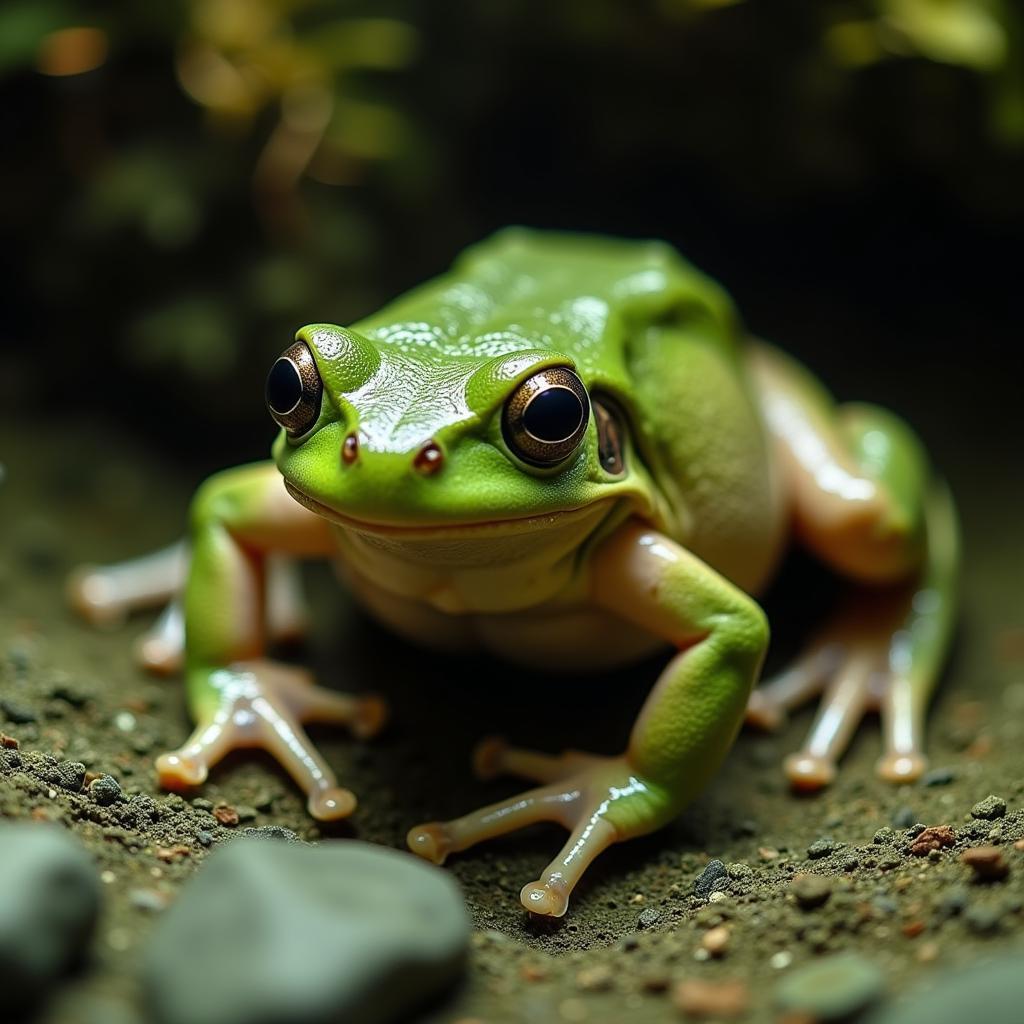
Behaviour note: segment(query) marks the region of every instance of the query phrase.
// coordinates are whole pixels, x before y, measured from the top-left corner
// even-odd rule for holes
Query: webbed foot
[[[161,786],[175,790],[191,788],[205,782],[210,768],[232,750],[243,748],[262,748],[275,757],[307,794],[309,814],[320,820],[337,820],[349,816],[356,808],[356,796],[338,784],[336,778],[311,741],[301,725],[314,722],[348,725],[354,734],[362,738],[374,735],[385,724],[386,704],[376,696],[354,697],[314,685],[307,671],[266,660],[253,660],[211,670],[194,670],[188,683],[198,691],[194,704],[205,711],[197,728],[183,746],[156,759]]]
[[[802,748],[785,759],[783,768],[794,790],[813,791],[829,785],[836,776],[838,760],[847,749],[864,715],[871,710],[881,713],[885,750],[876,767],[878,776],[895,783],[916,781],[928,767],[923,751],[923,707],[930,679],[915,676],[909,630],[913,629],[912,590],[908,586],[862,592],[845,607],[792,666],[759,686],[751,695],[746,712],[747,723],[771,731],[784,724],[788,712],[820,694],[821,699],[814,722]]]
[[[675,809],[662,789],[644,781],[624,757],[601,757],[571,750],[557,756],[507,746],[502,740],[491,738],[480,743],[473,758],[477,774],[485,779],[506,773],[526,777],[543,785],[447,822],[431,822],[411,828],[406,839],[411,851],[439,865],[452,853],[465,850],[477,843],[544,820],[561,824],[572,833],[560,852],[538,879],[525,885],[519,897],[525,909],[540,916],[561,917],[566,913],[571,892],[593,859],[613,843],[652,831],[669,821]]]

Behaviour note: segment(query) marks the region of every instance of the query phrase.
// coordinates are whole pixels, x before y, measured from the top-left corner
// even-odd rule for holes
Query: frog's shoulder
[[[714,335],[725,340],[736,336],[733,305],[722,288],[686,261],[673,247],[662,241],[625,239],[511,227],[501,231],[463,251],[449,272],[394,301],[374,316],[356,326],[384,343],[397,337],[406,345],[411,332],[419,331],[423,340],[448,356],[498,354],[530,348],[557,348],[578,356],[619,345],[627,335],[650,324],[708,323]]]

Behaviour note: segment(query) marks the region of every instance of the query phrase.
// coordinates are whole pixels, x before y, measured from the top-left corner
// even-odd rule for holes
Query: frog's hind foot
[[[156,765],[162,787],[178,791],[198,786],[206,780],[211,767],[236,748],[262,748],[272,755],[307,793],[309,814],[320,820],[337,820],[349,816],[356,807],[356,797],[339,783],[301,726],[306,723],[346,724],[360,738],[372,736],[383,726],[387,715],[386,704],[376,696],[356,697],[314,686],[308,672],[289,666],[261,660],[241,663],[211,672],[204,682],[212,709],[181,748],[158,757]]]
[[[68,599],[75,611],[92,624],[109,628],[121,625],[132,612],[165,605],[156,621],[135,643],[135,656],[142,667],[156,675],[171,675],[180,671],[183,661],[185,638],[182,592],[189,568],[189,551],[183,541],[148,555],[120,563],[103,566],[83,566],[73,571],[67,582]],[[308,615],[296,563],[287,557],[272,555],[266,559],[266,608],[268,633],[274,642],[293,642],[305,636],[308,628]]]
[[[878,775],[891,782],[914,782],[928,766],[923,751],[923,712],[934,671],[930,659],[914,658],[915,629],[919,635],[933,624],[922,613],[922,591],[908,585],[886,589],[860,589],[795,664],[756,689],[748,702],[747,722],[760,728],[775,729],[785,721],[788,712],[822,693],[817,713],[802,749],[786,757],[783,768],[794,790],[814,791],[829,785],[835,778],[838,760],[847,749],[863,716],[870,710],[881,713],[885,750],[877,765]]]

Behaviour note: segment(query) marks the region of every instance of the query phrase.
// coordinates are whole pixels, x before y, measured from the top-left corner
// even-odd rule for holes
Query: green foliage
[[[55,342],[72,368],[98,348],[108,352],[126,376],[157,388],[169,403],[202,402],[207,420],[228,422],[254,405],[264,369],[302,322],[354,320],[394,291],[443,266],[458,246],[499,222],[522,218],[564,224],[583,208],[624,209],[617,195],[643,210],[644,182],[626,180],[636,166],[704,174],[742,204],[776,204],[808,193],[857,194],[891,166],[910,167],[986,217],[1021,208],[1017,158],[1024,147],[1024,27],[1012,0],[836,0],[794,5],[762,5],[736,0],[451,0],[177,0],[168,4],[66,0],[10,0],[0,7],[0,87],[4,108],[18,111],[6,149],[17,154],[3,175],[7,224],[17,241],[25,333],[41,309],[56,309],[72,326]]]

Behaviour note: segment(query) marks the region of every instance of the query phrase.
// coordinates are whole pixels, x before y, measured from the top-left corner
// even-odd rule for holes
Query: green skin
[[[379,724],[379,709],[296,681],[293,670],[266,660],[264,561],[268,554],[332,558],[368,608],[408,636],[476,643],[529,662],[616,663],[660,643],[676,649],[632,730],[625,753],[611,758],[571,753],[556,757],[485,744],[477,760],[480,772],[512,771],[542,783],[539,789],[454,822],[424,825],[410,832],[410,847],[436,861],[483,838],[536,819],[559,820],[574,834],[545,877],[523,889],[523,904],[537,913],[564,914],[569,891],[587,863],[610,843],[656,830],[677,815],[717,771],[740,727],[769,642],[767,619],[750,595],[765,584],[793,531],[831,565],[892,598],[895,617],[864,624],[853,612],[844,619],[852,652],[881,641],[888,652],[899,629],[913,625],[909,669],[902,674],[903,725],[920,723],[949,632],[955,535],[948,503],[932,480],[920,445],[898,419],[866,406],[839,411],[810,375],[773,350],[747,342],[727,295],[665,245],[507,230],[466,252],[451,271],[350,328],[314,324],[297,332],[313,354],[324,387],[319,419],[299,439],[280,433],[270,462],[228,471],[204,483],[192,507],[192,561],[185,598],[187,699],[199,726],[190,746],[161,760],[165,785],[202,782],[209,764],[233,746],[263,745],[277,754],[309,791],[311,811],[321,817],[342,817],[355,803],[315,758],[299,721],[347,721],[368,734]],[[593,410],[580,447],[556,468],[537,469],[516,456],[502,435],[502,410],[517,386],[542,368],[574,368],[590,395],[619,408],[626,434],[623,473],[602,467]],[[866,492],[830,493],[801,456],[800,438],[821,441]],[[216,727],[241,706],[259,715],[268,700],[278,720],[257,736]],[[913,618],[907,595],[926,585],[942,599],[930,616]],[[415,457],[430,442],[442,453],[440,469],[425,473]],[[922,765],[914,736],[901,755],[908,776]],[[340,456],[348,435],[358,438],[358,456],[350,464]],[[786,434],[785,400],[805,418]]]

